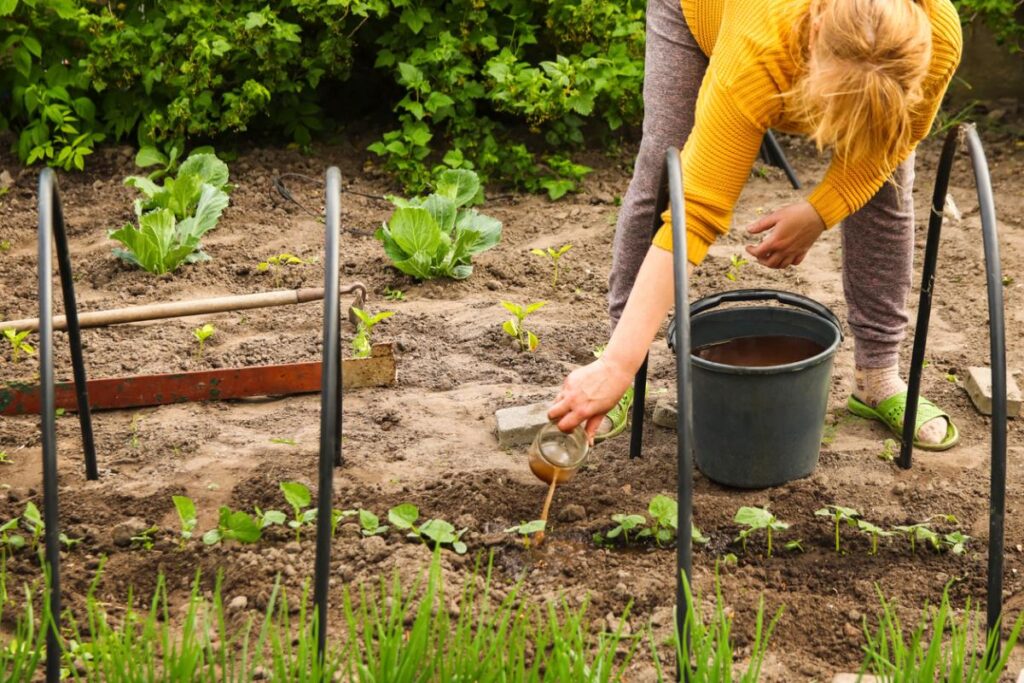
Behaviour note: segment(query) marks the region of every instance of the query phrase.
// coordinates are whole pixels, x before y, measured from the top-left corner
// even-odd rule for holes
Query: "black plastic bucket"
[[[746,367],[722,364],[692,355],[694,453],[697,466],[706,477],[719,483],[740,488],[766,488],[807,476],[816,468],[827,408],[834,355],[842,339],[841,325],[830,309],[804,296],[773,290],[739,290],[703,298],[690,306],[690,348],[694,350],[709,345],[750,337],[775,336],[796,337],[812,341],[823,349],[820,353],[796,362],[760,367]],[[796,308],[773,306],[750,306],[713,310],[723,303],[773,300]],[[669,345],[674,349],[674,326],[669,327]]]

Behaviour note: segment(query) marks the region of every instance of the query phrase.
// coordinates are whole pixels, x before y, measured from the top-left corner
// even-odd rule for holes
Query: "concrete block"
[[[966,381],[964,386],[979,412],[985,415],[992,415],[992,386],[991,369],[987,367],[969,367]],[[1007,411],[1008,417],[1015,417],[1020,414],[1022,398],[1020,390],[1012,375],[1007,374]]]
[[[548,423],[547,413],[550,403],[536,403],[528,405],[501,409],[495,412],[499,447],[506,448],[531,444],[538,430]]]
[[[853,673],[838,673],[833,676],[830,683],[879,683],[880,679],[868,674],[861,675]]]
[[[653,420],[655,425],[675,430],[677,426],[677,410],[675,401],[667,398],[661,398],[656,403],[653,416]]]

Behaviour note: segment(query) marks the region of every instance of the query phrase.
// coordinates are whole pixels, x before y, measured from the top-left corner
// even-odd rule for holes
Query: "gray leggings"
[[[666,149],[670,146],[682,147],[693,126],[695,102],[708,62],[685,22],[678,0],[648,0],[646,23],[646,46],[643,135],[631,180],[618,217],[609,282],[609,312],[613,327],[620,317],[641,264],[651,243],[657,188]],[[844,220],[842,228],[843,285],[848,309],[848,322],[855,338],[855,364],[863,368],[889,367],[897,363],[899,342],[904,338],[908,317],[905,303],[911,286],[914,228],[912,189],[914,178],[914,154],[897,168],[893,176],[864,207]]]

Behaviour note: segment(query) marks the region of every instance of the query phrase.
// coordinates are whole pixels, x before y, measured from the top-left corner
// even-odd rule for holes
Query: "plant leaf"
[[[395,210],[388,225],[392,237],[401,249],[406,253],[412,256],[420,255],[424,256],[433,255],[441,243],[440,229],[430,212],[423,208],[400,208]]]
[[[450,234],[456,225],[456,218],[457,208],[453,200],[445,196],[438,194],[432,194],[422,203],[422,208],[426,209],[434,219],[438,227],[443,231]]]
[[[737,512],[734,519],[734,523],[746,525],[754,529],[766,528],[773,518],[773,515],[768,511],[762,508],[743,506]]]
[[[150,166],[157,165],[165,166],[169,163],[167,157],[157,148],[153,146],[145,145],[139,149],[135,159],[135,165],[141,168],[146,168]]]
[[[299,482],[281,482],[280,488],[289,504],[294,508],[299,509],[303,509],[309,506],[311,501],[311,494],[308,487]]]
[[[435,185],[435,193],[451,200],[459,207],[472,203],[476,200],[481,190],[481,185],[476,173],[467,169],[447,169],[439,175]]]
[[[460,212],[456,224],[456,233],[463,231],[472,231],[476,233],[476,237],[469,246],[468,251],[469,255],[475,255],[496,246],[500,241],[502,233],[502,224],[499,220],[480,214],[474,210],[465,210]]]
[[[417,507],[410,503],[404,503],[390,509],[388,513],[388,518],[391,524],[400,529],[412,529],[419,516],[419,511]]]
[[[211,153],[193,153],[180,165],[176,178],[180,179],[184,176],[193,175],[198,178],[200,184],[209,184],[218,190],[228,183],[229,175],[228,165]]]

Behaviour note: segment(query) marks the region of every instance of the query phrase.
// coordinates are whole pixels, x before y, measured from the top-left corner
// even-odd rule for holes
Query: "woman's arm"
[[[645,359],[650,345],[674,301],[673,253],[652,245],[641,267],[622,316],[601,358],[572,372],[565,380],[562,389],[548,413],[549,420],[557,421],[560,429],[570,431],[580,424],[585,422],[588,438],[592,440],[604,416],[620,399],[632,383],[635,375]],[[688,274],[692,273],[693,265],[688,263]]]

